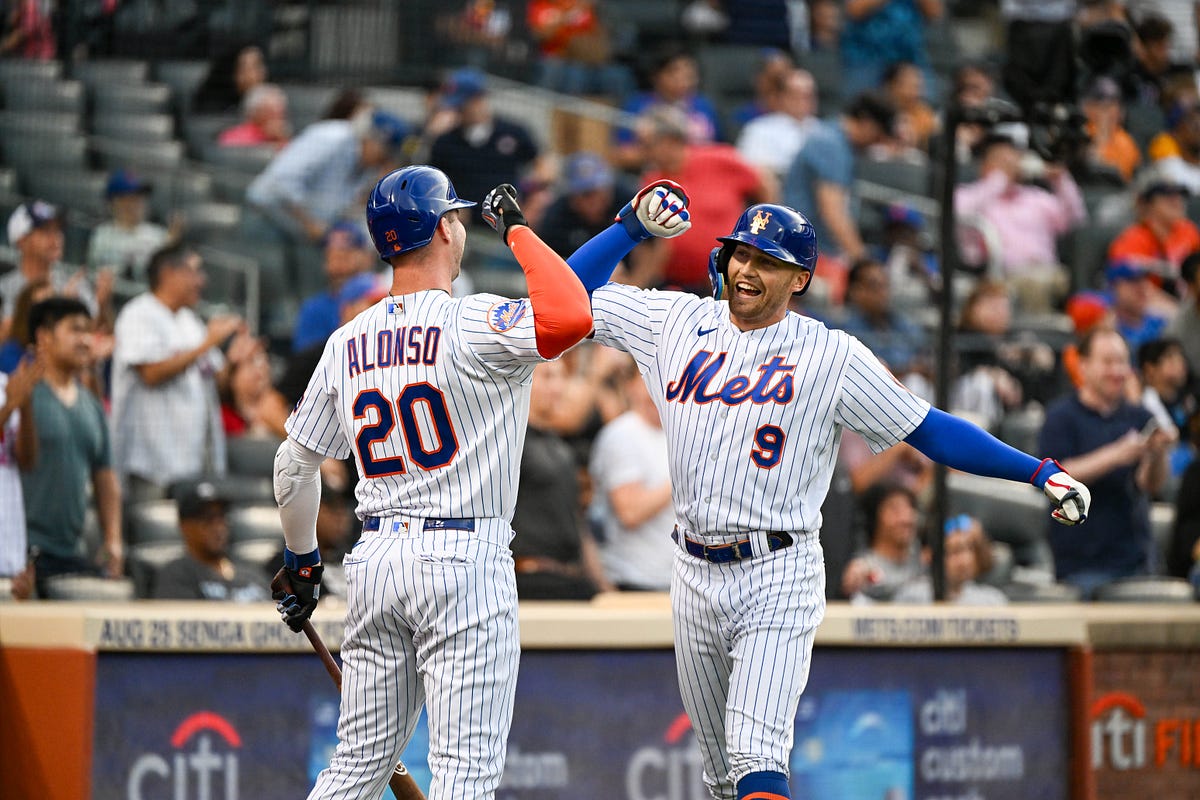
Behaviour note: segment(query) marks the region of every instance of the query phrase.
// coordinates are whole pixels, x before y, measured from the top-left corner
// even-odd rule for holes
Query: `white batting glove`
[[[1052,512],[1052,517],[1055,521],[1068,526],[1078,525],[1086,520],[1091,501],[1090,492],[1086,486],[1063,470],[1057,462],[1051,459],[1044,459],[1037,472],[1046,467],[1057,468],[1046,481],[1043,487],[1043,492],[1057,506]]]
[[[654,237],[672,238],[687,232],[691,227],[690,215],[688,208],[689,198],[683,187],[673,181],[663,180],[644,186],[630,202],[623,207],[616,217],[616,221],[621,222],[632,238],[638,241]]]

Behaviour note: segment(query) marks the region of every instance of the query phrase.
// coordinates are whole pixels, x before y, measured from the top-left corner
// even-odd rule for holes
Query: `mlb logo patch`
[[[402,302],[393,299],[389,299],[386,305],[386,313],[390,315],[400,314],[403,310],[403,306]]]
[[[493,305],[488,311],[488,324],[495,332],[505,332],[514,328],[524,315],[526,310],[526,300],[509,300]]]

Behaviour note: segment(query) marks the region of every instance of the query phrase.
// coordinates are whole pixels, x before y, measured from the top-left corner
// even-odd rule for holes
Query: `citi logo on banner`
[[[627,765],[625,774],[626,796],[630,800],[708,800],[709,794],[702,781],[702,761],[687,713],[680,713],[665,730],[661,741],[641,747],[634,751]]]
[[[126,800],[148,800],[162,798],[173,800],[238,800],[238,751],[242,746],[241,736],[228,720],[214,712],[202,711],[188,716],[177,726],[170,739],[172,753],[146,753],[136,758],[129,773],[126,792]]]
[[[1165,718],[1149,721],[1144,704],[1131,694],[1113,691],[1098,698],[1091,707],[1091,744],[1093,770],[1108,767],[1120,771],[1177,766],[1200,768],[1200,719]]]

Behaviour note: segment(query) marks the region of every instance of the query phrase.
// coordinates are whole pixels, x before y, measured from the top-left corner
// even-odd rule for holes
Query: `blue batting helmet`
[[[375,247],[384,260],[426,245],[432,240],[437,223],[445,213],[453,209],[474,207],[476,203],[459,199],[447,175],[437,168],[419,165],[406,167],[392,172],[379,181],[368,202],[366,210],[367,224]]]
[[[757,248],[768,255],[795,266],[811,274],[815,272],[817,261],[817,244],[815,230],[806,217],[791,208],[775,204],[757,204],[746,209],[739,218],[730,235],[717,238],[723,245],[712,250],[710,269],[726,279],[728,262],[737,244],[741,243]],[[796,295],[802,295],[811,284],[811,280]]]

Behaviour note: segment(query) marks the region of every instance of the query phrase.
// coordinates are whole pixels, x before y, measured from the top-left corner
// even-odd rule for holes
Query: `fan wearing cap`
[[[233,493],[231,487],[218,480],[205,478],[176,484],[171,491],[176,503],[185,551],[184,555],[164,565],[153,577],[151,595],[153,599],[255,602],[267,600],[270,596],[261,570],[250,564],[233,559],[229,554],[230,532],[227,514]]]
[[[1158,168],[1152,167],[1143,172],[1137,183],[1137,220],[1119,234],[1109,247],[1107,255],[1110,263],[1137,262],[1147,269],[1158,274],[1155,282],[1177,295],[1174,279],[1184,259],[1190,254],[1200,249],[1200,228],[1187,217],[1188,189]]]
[[[17,250],[19,257],[16,268],[0,277],[0,333],[6,331],[14,310],[16,299],[23,287],[29,282],[49,281],[57,293],[77,297],[86,305],[90,313],[95,316],[98,309],[96,294],[82,272],[71,273],[60,264],[64,246],[62,223],[58,209],[47,203],[35,200],[21,204],[10,215],[7,226],[8,243]]]
[[[247,189],[247,201],[290,237],[297,237],[311,243],[319,243],[335,222],[354,214],[353,207],[364,192],[384,173],[402,160],[402,148],[410,132],[410,125],[395,116],[367,107],[350,119],[325,119],[308,126],[277,155]]]
[[[471,67],[452,72],[444,85],[441,100],[442,104],[458,113],[458,124],[433,140],[428,163],[449,175],[461,197],[476,199],[484,197],[494,186],[505,183],[517,185],[524,174],[546,175],[547,166],[539,160],[538,147],[528,129],[519,123],[495,115],[490,103],[484,75]]]
[[[166,243],[169,236],[167,228],[147,220],[147,198],[152,191],[153,186],[131,171],[120,169],[110,175],[105,191],[111,215],[110,219],[96,226],[88,242],[87,264],[92,269],[111,269],[121,276],[142,280],[151,254]]]
[[[1185,82],[1169,91],[1163,104],[1167,111],[1166,118],[1167,128],[1152,140],[1148,149],[1149,158],[1163,171],[1195,193],[1200,193],[1200,99],[1194,85]]]
[[[292,351],[299,352],[318,344],[322,345],[331,333],[343,323],[339,308],[339,292],[349,280],[367,270],[373,260],[372,255],[367,249],[367,240],[359,225],[348,222],[339,222],[330,228],[323,241],[323,264],[327,287],[320,292],[307,298],[300,307],[293,332]]]
[[[1123,125],[1122,93],[1117,83],[1111,78],[1101,76],[1093,82],[1082,98],[1081,108],[1087,120],[1086,132],[1091,139],[1090,156],[1093,161],[1113,168],[1128,182],[1143,158],[1136,142]]]
[[[1115,318],[1115,327],[1125,340],[1131,353],[1135,352],[1140,345],[1158,338],[1164,333],[1168,319],[1154,308],[1154,287],[1150,280],[1150,276],[1145,266],[1135,261],[1111,262],[1104,271]]]
[[[618,177],[605,159],[595,152],[581,151],[570,155],[564,162],[559,190],[556,197],[547,210],[538,231],[542,238],[556,253],[572,252],[611,224],[625,201],[617,199],[633,192],[621,187],[618,192]]]

